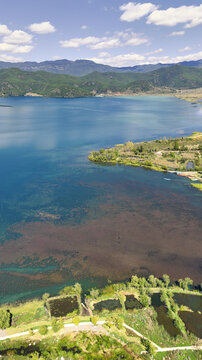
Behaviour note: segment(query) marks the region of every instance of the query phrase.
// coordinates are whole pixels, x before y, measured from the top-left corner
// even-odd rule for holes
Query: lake
[[[0,303],[41,295],[45,292],[55,293],[65,285],[79,281],[85,289],[95,286],[103,286],[107,280],[121,280],[129,278],[132,274],[147,275],[151,273],[159,276],[166,272],[174,279],[190,276],[197,283],[201,281],[201,271],[202,193],[189,186],[189,180],[175,175],[124,166],[102,166],[88,162],[88,155],[90,151],[110,146],[130,140],[135,141],[190,135],[193,131],[202,131],[202,109],[199,104],[192,104],[173,97],[137,96],[138,97],[105,98],[57,99],[20,97],[16,98],[0,98],[0,105],[9,105],[10,107],[0,106]]]

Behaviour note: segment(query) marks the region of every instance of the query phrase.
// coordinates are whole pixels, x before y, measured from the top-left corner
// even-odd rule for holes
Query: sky
[[[129,1],[122,0],[0,0],[0,60],[13,62],[22,61],[38,61],[66,59],[70,60],[87,59],[100,63],[115,66],[131,66],[143,64],[169,63],[202,59],[202,1],[178,0]]]

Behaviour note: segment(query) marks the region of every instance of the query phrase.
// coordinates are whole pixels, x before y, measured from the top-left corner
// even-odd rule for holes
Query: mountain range
[[[92,61],[88,60],[78,60],[72,61],[64,59],[62,60],[51,61],[35,62],[20,62],[16,63],[6,62],[0,61],[0,69],[6,69],[14,67],[26,71],[45,71],[58,74],[66,74],[74,76],[82,76],[86,75],[95,71],[103,73],[106,72],[115,72],[122,73],[126,72],[139,73],[144,73],[148,72],[162,68],[173,66],[175,64],[158,64],[138,65],[130,67],[114,67],[106,65],[96,63]],[[198,68],[202,68],[202,59],[197,61],[192,61],[182,62],[177,65],[193,67]]]
[[[202,68],[191,67],[178,65],[166,67],[145,73],[129,72],[118,73],[114,72],[93,72],[87,75],[80,77],[72,76],[64,74],[54,74],[50,72],[41,71],[31,72],[25,71],[15,68],[0,70],[0,96],[23,96],[27,94],[36,94],[49,97],[81,97],[94,96],[103,94],[124,93],[131,94],[145,92],[159,93],[166,92],[174,92],[178,89],[190,89],[202,87]]]

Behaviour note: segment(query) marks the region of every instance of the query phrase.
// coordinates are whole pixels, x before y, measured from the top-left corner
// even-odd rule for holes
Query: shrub
[[[78,326],[80,321],[80,317],[78,316],[77,316],[72,319],[74,320],[72,320],[75,325]]]
[[[54,318],[53,318],[51,322],[52,329],[54,333],[58,332],[60,329],[60,325],[58,321]]]
[[[11,320],[11,314],[9,310],[0,310],[0,329],[5,329],[9,327],[10,327],[11,323],[10,324]]]
[[[46,335],[48,333],[48,329],[47,325],[42,325],[39,330],[39,333],[42,335]]]
[[[141,342],[147,352],[152,355],[155,355],[155,349],[153,345],[150,340],[149,340],[145,338],[141,338]]]
[[[152,167],[153,165],[153,163],[151,161],[147,160],[146,160],[144,164],[146,166]]]
[[[93,325],[96,325],[98,321],[98,317],[94,316],[91,317],[91,323],[92,321]]]

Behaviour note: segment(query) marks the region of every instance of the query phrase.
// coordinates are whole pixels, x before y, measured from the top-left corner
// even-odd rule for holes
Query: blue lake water
[[[153,273],[159,275],[166,272],[174,279],[184,276],[191,276],[196,282],[200,281],[201,260],[202,206],[202,193],[190,187],[188,179],[169,174],[122,166],[102,166],[93,164],[88,161],[88,155],[90,151],[128,141],[150,140],[165,136],[172,137],[189,135],[194,131],[202,131],[202,107],[172,97],[138,96],[136,97],[69,99],[27,98],[0,98],[0,105],[10,105],[11,107],[0,107],[0,287],[0,302],[38,295],[46,291],[54,293],[65,284],[78,280],[86,287],[102,284],[108,279],[117,280],[127,278],[134,273],[145,274]]]

